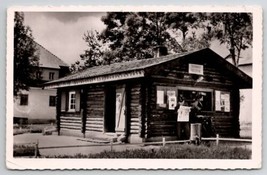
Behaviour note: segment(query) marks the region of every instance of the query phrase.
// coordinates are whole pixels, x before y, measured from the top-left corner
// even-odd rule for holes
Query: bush
[[[169,158],[174,159],[251,159],[251,150],[235,147],[231,147],[226,145],[216,146],[210,146],[210,147],[203,145],[198,146],[194,145],[188,145],[170,145],[157,149],[146,149],[148,150],[142,149],[129,150],[119,151],[106,151],[96,154],[88,154],[90,155],[78,154],[73,156],[67,155],[51,156],[47,158],[138,158],[150,158],[165,159]]]
[[[33,145],[14,145],[13,150],[13,156],[16,157],[30,156],[30,157],[35,155],[35,146]]]

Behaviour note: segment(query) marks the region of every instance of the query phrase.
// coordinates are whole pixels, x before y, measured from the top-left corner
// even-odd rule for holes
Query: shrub
[[[13,150],[13,155],[14,157],[33,156],[35,155],[35,146],[33,145],[14,145]]]

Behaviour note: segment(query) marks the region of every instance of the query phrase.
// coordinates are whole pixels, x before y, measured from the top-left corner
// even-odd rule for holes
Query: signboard
[[[192,107],[184,106],[180,106],[180,108],[178,110],[178,114],[177,121],[180,122],[189,122],[189,115],[191,108]]]
[[[217,111],[230,112],[230,93],[228,92],[215,91],[215,110]]]
[[[162,105],[160,104],[164,104],[164,91],[160,90],[158,90],[157,93],[157,104]]]
[[[174,110],[177,104],[177,100],[175,91],[171,90],[169,91],[167,91],[168,102],[168,106],[169,110]]]
[[[188,70],[190,74],[194,74],[203,75],[204,73],[203,69],[203,65],[195,64],[189,64]]]

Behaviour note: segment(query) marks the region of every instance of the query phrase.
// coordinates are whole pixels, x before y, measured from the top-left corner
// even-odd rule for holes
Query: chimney
[[[163,56],[168,55],[168,50],[166,46],[162,45],[157,45],[159,46],[154,47],[153,52],[154,50],[154,58]]]

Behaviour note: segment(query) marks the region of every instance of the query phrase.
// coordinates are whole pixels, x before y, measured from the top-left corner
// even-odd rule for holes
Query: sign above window
[[[204,73],[203,69],[203,65],[195,64],[189,64],[188,66],[188,70],[190,74],[192,74],[203,75]]]

